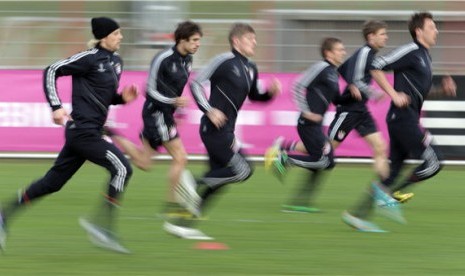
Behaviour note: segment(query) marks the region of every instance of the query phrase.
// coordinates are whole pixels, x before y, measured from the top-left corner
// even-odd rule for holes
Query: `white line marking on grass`
[[[309,217],[308,219],[302,220],[269,220],[247,219],[210,219],[204,220],[215,223],[221,222],[219,223],[286,223],[303,224],[307,223],[314,224],[326,224],[326,222],[311,220]],[[120,219],[129,220],[163,220],[163,219],[156,216],[139,217],[129,216],[125,216],[120,218]]]
[[[253,223],[262,223],[266,222],[262,220],[246,219],[239,219],[237,220],[231,220],[234,222],[238,222]]]

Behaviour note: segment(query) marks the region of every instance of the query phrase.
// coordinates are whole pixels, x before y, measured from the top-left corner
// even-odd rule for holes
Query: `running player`
[[[294,165],[308,170],[308,180],[303,181],[288,204],[282,206],[284,211],[297,212],[316,212],[320,210],[314,206],[312,197],[321,183],[324,170],[332,169],[335,165],[332,147],[322,128],[323,117],[329,106],[333,102],[339,97],[339,75],[336,69],[343,63],[346,53],[345,47],[340,39],[330,37],[323,40],[320,49],[323,60],[316,63],[307,69],[298,79],[293,88],[293,92],[300,111],[297,126],[300,141],[286,141],[281,137],[275,140],[274,145],[267,150],[265,157],[265,166],[268,170],[273,166],[276,175],[281,178],[286,173],[288,165]],[[295,151],[300,154],[286,154],[290,151]]]

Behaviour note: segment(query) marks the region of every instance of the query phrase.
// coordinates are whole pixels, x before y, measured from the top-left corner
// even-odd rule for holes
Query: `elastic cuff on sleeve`
[[[61,106],[63,105],[58,105],[60,106],[53,106],[51,107],[53,112],[54,111],[55,111],[63,107]]]

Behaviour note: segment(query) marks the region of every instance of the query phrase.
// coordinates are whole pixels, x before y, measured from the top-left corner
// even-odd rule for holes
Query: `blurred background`
[[[104,181],[103,169],[87,163],[64,189],[63,193],[41,202],[16,222],[9,233],[7,253],[0,256],[0,275],[318,275],[465,275],[465,242],[463,212],[463,166],[447,166],[444,171],[416,189],[414,201],[403,206],[410,224],[400,226],[377,216],[374,221],[392,233],[368,236],[354,231],[341,223],[340,213],[355,203],[371,177],[372,171],[368,164],[340,164],[329,177],[316,204],[325,211],[320,214],[296,214],[280,212],[280,207],[294,192],[293,185],[306,179],[305,170],[295,170],[287,177],[287,185],[281,185],[260,165],[256,166],[255,174],[247,183],[230,189],[228,196],[223,197],[207,221],[201,223],[201,230],[230,246],[230,250],[197,250],[194,242],[169,237],[161,229],[162,220],[157,216],[166,195],[168,162],[157,162],[152,173],[135,172],[121,214],[120,232],[124,242],[135,254],[127,258],[92,249],[75,220],[93,206],[97,197],[96,191]],[[380,19],[388,22],[390,39],[383,53],[411,40],[407,27],[407,20],[414,11],[432,11],[440,32],[438,44],[432,51],[435,79],[451,73],[458,84],[458,98],[425,102],[423,123],[439,141],[447,158],[461,165],[465,164],[465,77],[465,1],[214,1],[21,1],[0,1],[0,153],[0,201],[49,168],[52,160],[39,160],[35,158],[55,158],[55,154],[17,155],[24,152],[57,152],[63,143],[63,129],[51,123],[50,111],[42,92],[42,70],[51,63],[86,49],[87,40],[91,39],[90,18],[100,16],[114,17],[122,26],[125,39],[120,51],[125,63],[124,78],[143,87],[151,59],[159,51],[172,43],[172,33],[179,21],[190,19],[203,25],[204,35],[199,52],[194,56],[194,70],[201,68],[216,54],[229,50],[227,35],[231,24],[238,21],[250,23],[256,28],[259,45],[254,59],[263,75],[277,75],[289,85],[298,73],[319,59],[319,43],[324,36],[338,36],[343,40],[349,54],[362,45],[361,24],[368,19]],[[255,106],[244,110],[249,116],[239,122],[236,131],[243,130],[244,136],[254,133],[267,141],[256,144],[267,148],[278,133],[294,133],[297,112],[290,98],[282,95],[280,99],[260,109]],[[142,99],[138,103],[114,111],[110,118],[127,124],[124,133],[131,133],[138,139]],[[181,131],[184,142],[202,147],[198,135],[198,117],[186,116],[192,120],[185,124],[195,131]],[[205,163],[189,162],[189,169],[197,176],[205,171]],[[59,93],[69,107],[70,82],[65,83]],[[373,107],[382,115],[376,118],[383,125],[387,99],[384,104],[376,103]],[[351,145],[360,154],[359,144],[346,142],[343,146]],[[10,142],[18,146],[4,151]],[[264,126],[257,123],[261,118],[269,124]],[[196,114],[197,108],[193,106],[189,114]],[[126,123],[128,119],[135,120],[138,124]],[[249,136],[244,141],[254,143]]]
[[[126,70],[146,70],[155,52],[172,43],[172,33],[179,21],[189,19],[200,23],[204,29],[204,36],[200,50],[195,59],[194,68],[200,68],[212,57],[218,53],[228,50],[227,35],[231,23],[239,21],[251,23],[257,30],[259,46],[255,60],[262,72],[298,72],[307,67],[310,63],[320,59],[318,50],[320,41],[325,36],[339,36],[345,43],[350,55],[363,41],[360,30],[362,23],[368,19],[382,19],[389,23],[389,45],[384,51],[411,40],[407,30],[407,20],[413,11],[429,10],[433,12],[440,31],[438,46],[432,50],[434,68],[436,74],[450,73],[455,74],[461,73],[465,63],[464,47],[465,43],[465,4],[461,1],[259,1],[44,1],[1,1],[0,6],[0,67],[6,69],[41,69],[52,62],[75,53],[86,48],[86,43],[91,37],[89,18],[97,16],[107,16],[115,18],[122,24],[125,38],[121,51],[124,58]]]

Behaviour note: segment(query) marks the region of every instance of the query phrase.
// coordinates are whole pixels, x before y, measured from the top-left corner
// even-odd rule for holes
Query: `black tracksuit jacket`
[[[124,103],[121,95],[117,93],[120,78],[123,67],[123,63],[118,53],[106,50],[97,45],[95,48],[89,49],[57,62],[47,67],[44,71],[43,83],[45,95],[53,111],[62,107],[62,103],[57,92],[56,78],[63,76],[72,75],[72,117],[76,128],[102,128],[107,119],[110,104],[122,104]]]

